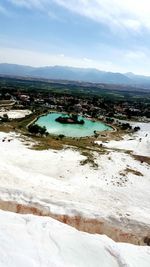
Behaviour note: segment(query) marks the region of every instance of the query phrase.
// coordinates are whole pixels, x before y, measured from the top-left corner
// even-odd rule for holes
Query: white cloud
[[[9,0],[11,3],[17,6],[29,8],[33,8],[34,6],[34,8],[43,9],[45,1],[46,2],[48,1],[42,0]]]
[[[19,7],[23,7],[31,9],[34,8],[41,10],[46,10],[49,11],[49,9],[47,10],[47,7],[48,9],[50,5],[48,4],[51,3],[47,0],[10,0],[8,1],[15,5]]]
[[[7,0],[16,6],[28,9],[35,10],[37,9],[38,10],[47,14],[51,19],[56,20],[60,20],[60,19],[56,14],[56,12],[54,13],[51,8],[51,4],[49,0]]]
[[[146,54],[142,51],[129,51],[125,54],[125,58],[128,60],[132,60],[130,61],[134,60],[138,61],[136,60],[141,60],[142,59],[143,60],[147,58]]]
[[[19,0],[8,0],[8,1],[17,6],[22,7],[31,8],[30,2],[29,4],[27,1],[23,0],[17,1]]]
[[[148,0],[89,0],[8,0],[12,3],[19,6],[23,6],[27,8],[36,8],[40,10],[43,10],[50,14],[51,10],[51,5],[54,3],[80,15],[87,17],[93,20],[107,25],[111,28],[121,28],[129,29],[134,31],[138,31],[144,28],[150,29],[150,1]]]
[[[52,0],[54,1],[58,4],[72,11],[96,21],[102,23],[109,25],[111,27],[115,27],[113,26],[124,28],[131,29],[136,31],[142,29],[143,27],[146,28],[150,29],[150,1],[148,0],[91,0],[93,1],[85,0]]]
[[[7,16],[11,14],[7,11],[7,9],[0,5],[0,13]]]
[[[56,14],[56,12],[49,10],[48,12],[46,8],[45,10],[42,10],[47,13],[50,18],[50,19],[59,21],[63,22],[65,20],[63,19],[59,16]]]

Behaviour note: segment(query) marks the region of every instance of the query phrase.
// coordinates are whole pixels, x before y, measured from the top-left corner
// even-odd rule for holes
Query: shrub
[[[134,128],[135,133],[136,132],[140,130],[140,128],[141,127],[137,126],[135,127]]]
[[[62,140],[65,136],[66,135],[61,134],[60,133],[59,138]]]
[[[123,130],[127,130],[127,129],[131,130],[132,128],[132,126],[128,123],[123,123],[121,126],[122,131]]]
[[[4,114],[2,118],[1,119],[2,122],[8,122],[9,120],[9,118],[7,114],[8,113]]]
[[[46,134],[47,135],[48,134],[45,126],[42,127],[36,124],[32,124],[34,125],[30,125],[28,128],[29,132],[33,134],[38,134],[42,135]]]

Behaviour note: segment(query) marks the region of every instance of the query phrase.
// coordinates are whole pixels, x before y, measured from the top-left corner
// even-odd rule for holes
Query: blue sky
[[[0,62],[16,63],[21,64],[36,66],[57,65],[81,67],[90,67],[108,71],[119,72],[132,72],[142,74],[150,75],[150,0],[53,0],[0,0]]]

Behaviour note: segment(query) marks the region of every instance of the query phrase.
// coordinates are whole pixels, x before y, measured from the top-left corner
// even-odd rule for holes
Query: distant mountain
[[[136,75],[133,73],[129,72],[129,73],[124,74],[127,75],[125,76],[133,80],[135,84],[148,85],[150,86],[150,76]]]
[[[109,72],[102,71],[95,69],[67,67],[59,66],[38,67],[34,67],[12,64],[11,64],[4,63],[0,64],[0,74],[2,75],[19,76],[27,77],[40,78],[50,79],[63,80],[80,81],[87,82],[102,83],[117,84],[138,85],[143,85],[147,87],[150,86],[150,77],[146,76],[134,75],[136,74],[131,73],[127,73],[125,74]]]
[[[14,64],[1,63],[3,64],[0,64],[0,74],[3,75],[12,75],[17,76],[15,75],[20,76],[29,76],[32,71],[33,69],[34,71],[34,68],[29,66],[26,66]]]
[[[93,69],[76,68],[70,67],[55,66],[53,67],[47,67],[37,68],[30,72],[30,75],[33,77],[39,77],[49,79],[56,79],[82,81],[89,82],[93,82],[100,83],[98,82],[107,83],[130,83],[130,78],[127,77],[122,74],[118,73],[110,73]]]

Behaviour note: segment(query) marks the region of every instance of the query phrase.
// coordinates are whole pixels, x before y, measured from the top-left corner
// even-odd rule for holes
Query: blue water
[[[99,131],[112,130],[112,128],[108,126],[103,123],[99,122],[98,121],[94,122],[81,116],[78,117],[79,120],[83,119],[85,123],[83,125],[77,124],[63,124],[55,121],[55,119],[59,117],[60,116],[66,116],[65,114],[59,113],[50,113],[50,114],[43,116],[39,117],[37,121],[35,122],[40,126],[45,126],[47,130],[50,134],[58,135],[62,134],[69,137],[81,137],[90,136],[94,135],[94,131]]]

